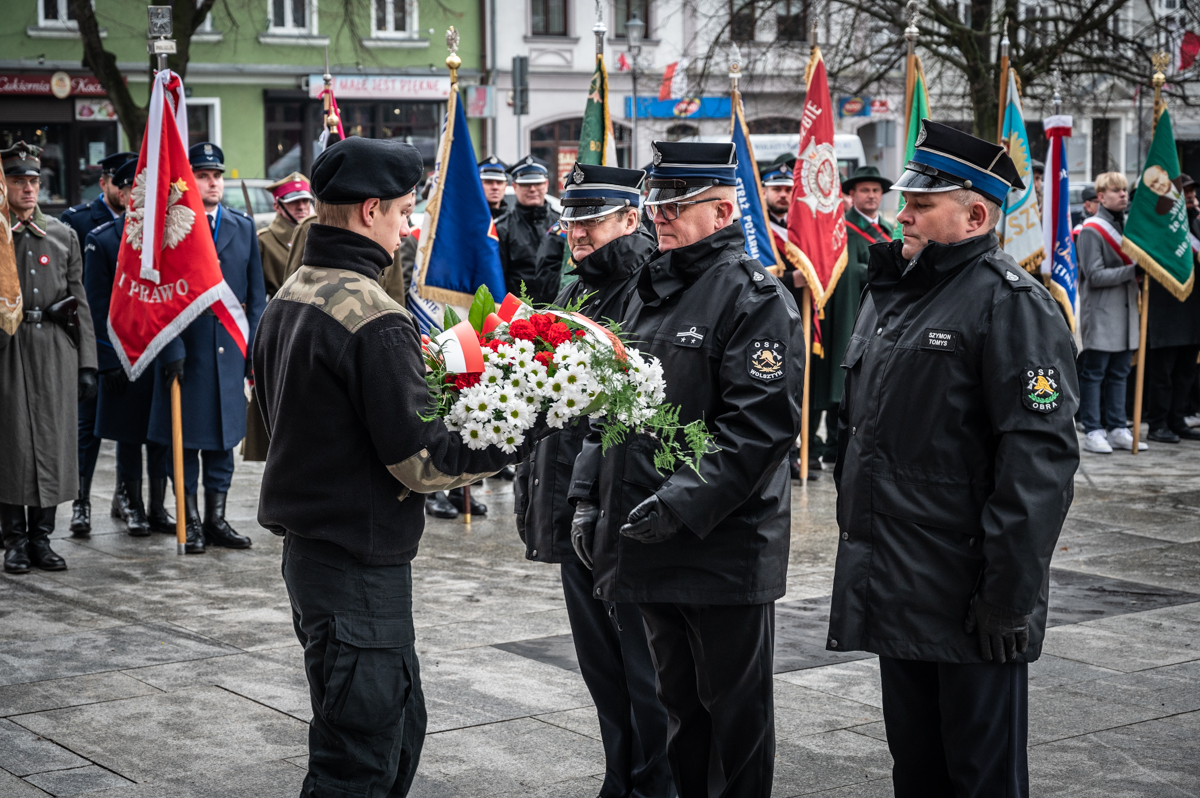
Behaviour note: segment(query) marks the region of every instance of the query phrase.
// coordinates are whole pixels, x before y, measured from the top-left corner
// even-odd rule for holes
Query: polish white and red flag
[[[108,321],[110,338],[130,380],[139,378],[165,346],[210,306],[245,356],[249,331],[244,309],[222,275],[214,240],[187,156],[187,114],[184,88],[178,74],[163,69],[154,76],[148,120],[122,235]]]
[[[688,79],[687,75],[688,59],[684,58],[666,66],[660,88],[658,99],[661,101],[673,99],[682,99],[686,97],[688,92]]]

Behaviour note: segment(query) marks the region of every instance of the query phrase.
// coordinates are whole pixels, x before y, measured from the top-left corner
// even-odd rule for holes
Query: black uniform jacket
[[[254,344],[256,394],[271,441],[261,487],[258,522],[277,534],[289,533],[335,543],[368,565],[395,565],[412,561],[424,527],[424,493],[464,485],[497,471],[513,459],[494,448],[474,452],[440,421],[423,422],[418,414],[429,411],[420,333],[411,314],[387,295],[376,281],[382,269],[392,264],[392,255],[369,239],[344,229],[312,224],[305,246],[304,265],[286,281],[264,312]]]
[[[575,558],[570,536],[570,529],[573,511],[567,497],[574,462],[590,429],[586,419],[579,419],[539,442],[528,459],[518,468],[514,485],[514,508],[525,520],[526,559],[544,562],[561,562],[563,557]],[[578,278],[564,289],[554,302],[561,307],[584,296],[591,295],[582,308],[584,314],[599,321],[621,320],[635,284],[639,270],[655,251],[656,242],[639,229],[632,234],[615,239],[583,259],[571,273]]]
[[[600,507],[593,552],[596,595],[604,600],[709,604],[759,604],[784,595],[790,533],[790,484],[786,454],[799,433],[804,347],[800,314],[784,286],[744,252],[743,230],[736,223],[690,246],[656,254],[642,269],[622,325],[632,345],[662,361],[666,382],[666,401],[680,407],[680,424],[703,418],[721,450],[702,459],[699,474],[686,465],[666,476],[652,465],[657,442],[646,435],[632,436],[602,457],[595,432],[578,458],[570,492],[571,498],[598,497]],[[686,525],[676,537],[662,543],[644,544],[618,534],[630,511],[654,492]]]
[[[566,249],[567,235],[560,221],[550,227],[539,244],[533,282],[527,286],[531,298],[538,303],[551,302],[563,287],[563,269],[567,254]]]
[[[522,281],[526,283],[528,292],[535,301],[548,302],[557,292],[557,283],[543,291],[538,282],[538,250],[549,228],[558,220],[559,215],[546,203],[541,206],[527,206],[514,203],[511,209],[495,221],[499,242],[500,258],[508,292],[520,297]]]
[[[1032,617],[1025,661],[1037,660],[1044,636],[1050,559],[1070,503],[1079,454],[1073,416],[1079,403],[1074,343],[1060,311],[1047,290],[1000,250],[990,233],[952,245],[928,244],[907,272],[900,241],[872,246],[867,288],[842,365],[848,371],[838,424],[837,511],[840,534],[827,648],[840,651],[863,650],[900,659],[961,663],[980,662],[978,642],[962,628],[974,595],[982,595],[990,604]]]
[[[1150,284],[1147,341],[1147,346],[1152,349],[1181,346],[1200,346],[1200,290],[1194,287],[1188,298],[1181,302],[1157,281],[1151,278]],[[1200,230],[1200,218],[1190,209],[1188,213],[1190,229],[1194,236]]]

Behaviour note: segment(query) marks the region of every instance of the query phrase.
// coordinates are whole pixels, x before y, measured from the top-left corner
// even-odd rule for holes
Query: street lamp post
[[[637,91],[638,59],[641,49],[642,36],[645,30],[645,23],[635,16],[626,22],[625,26],[628,49],[632,57],[631,68],[632,94],[632,113],[631,158],[630,168],[637,168],[638,160],[638,95]]]

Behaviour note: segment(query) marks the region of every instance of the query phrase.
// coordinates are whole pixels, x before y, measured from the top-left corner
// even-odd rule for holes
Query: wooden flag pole
[[[1144,380],[1146,360],[1150,281],[1150,275],[1146,273],[1143,280],[1140,301],[1140,329],[1137,367],[1135,380],[1134,413],[1132,436],[1132,455],[1137,456],[1140,443],[1140,432],[1143,404]],[[1169,62],[1169,57],[1164,51],[1152,55],[1152,61],[1155,71],[1153,76],[1154,96],[1154,117],[1152,129],[1152,136],[1164,107],[1161,92],[1165,79],[1164,70]]]
[[[1007,97],[1009,62],[1009,51],[1010,43],[1007,30],[1007,18],[1004,22],[1003,34],[1000,44],[1000,74],[999,97],[999,116],[997,126],[997,143],[1004,147],[1003,133],[1007,102]]]
[[[811,353],[812,343],[812,308],[813,304],[811,288],[806,285],[802,291],[802,316],[804,329],[805,347],[805,364],[802,395],[801,432],[800,463],[800,483],[802,487],[806,486],[808,479],[810,442],[809,438]]]
[[[176,505],[176,522],[177,554],[182,555],[186,554],[186,510],[183,467],[183,443],[180,381],[178,375],[172,378],[170,389],[174,493]]]
[[[464,524],[469,526],[471,523],[471,484],[463,485],[463,514]]]

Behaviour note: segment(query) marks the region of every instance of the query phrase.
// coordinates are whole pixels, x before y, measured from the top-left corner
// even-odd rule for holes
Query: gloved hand
[[[516,515],[516,526],[520,539],[524,544],[526,541],[525,529],[526,527],[525,514],[519,511]]]
[[[582,500],[577,503],[571,526],[571,539],[574,550],[582,562],[589,570],[593,568],[592,552],[596,522],[599,516],[599,507],[594,503],[587,500]]]
[[[643,543],[656,543],[665,541],[678,534],[682,526],[682,521],[658,498],[657,494],[653,494],[633,509],[628,517],[628,522],[620,528],[620,534]]]
[[[1002,663],[1014,660],[1017,653],[1025,653],[1029,639],[1028,630],[1029,616],[1017,614],[995,607],[977,595],[964,623],[964,629],[967,634],[977,633],[979,641],[981,657],[986,660]]]
[[[98,392],[98,385],[97,370],[93,368],[80,368],[78,372],[78,401],[83,402],[89,401],[95,398]]]
[[[181,385],[184,379],[184,369],[185,359],[180,359],[166,363],[163,368],[164,375],[169,383],[173,377],[177,376]]]
[[[106,370],[100,373],[100,377],[103,382],[104,388],[107,394],[118,395],[123,394],[129,382],[122,368]]]

